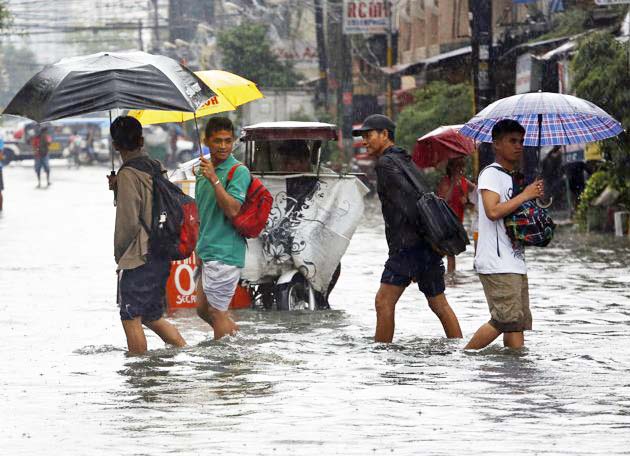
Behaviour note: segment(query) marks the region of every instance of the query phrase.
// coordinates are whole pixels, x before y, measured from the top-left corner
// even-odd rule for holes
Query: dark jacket
[[[405,248],[410,248],[422,243],[423,239],[418,223],[419,215],[416,204],[420,194],[414,185],[409,180],[397,163],[406,167],[414,173],[421,185],[425,181],[418,168],[413,163],[409,154],[403,149],[396,146],[391,146],[378,159],[376,164],[377,186],[377,192],[382,205],[382,212],[384,217],[386,237],[390,256]],[[427,192],[424,187],[422,191]]]

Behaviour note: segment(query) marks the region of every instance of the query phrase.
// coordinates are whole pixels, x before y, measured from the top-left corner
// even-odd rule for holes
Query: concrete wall
[[[265,97],[240,107],[243,126],[250,125],[261,122],[295,120],[316,120],[314,98],[314,92],[309,89],[270,89],[260,88]]]
[[[468,5],[468,0],[403,0],[398,5],[395,15],[395,20],[399,30],[398,63],[402,64],[415,62],[467,45],[470,40]],[[527,13],[526,5],[516,4],[511,0],[492,0],[495,35],[506,24],[524,20]]]

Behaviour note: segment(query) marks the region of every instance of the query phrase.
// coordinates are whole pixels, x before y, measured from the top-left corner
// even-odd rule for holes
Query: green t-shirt
[[[196,175],[195,196],[200,216],[200,231],[196,251],[197,255],[204,261],[219,261],[230,266],[244,267],[246,248],[246,240],[238,233],[217,203],[213,186],[204,176]],[[244,166],[238,166],[228,186],[227,183],[227,176],[233,165],[239,163],[231,154],[224,162],[215,167],[217,176],[229,195],[243,204],[251,181],[249,170]]]

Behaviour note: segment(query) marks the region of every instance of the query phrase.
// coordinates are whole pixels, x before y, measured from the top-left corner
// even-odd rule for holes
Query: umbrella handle
[[[544,209],[548,208],[552,205],[553,201],[553,197],[550,197],[548,201],[549,202],[544,202],[540,199],[542,198],[537,198],[535,202],[539,207]]]

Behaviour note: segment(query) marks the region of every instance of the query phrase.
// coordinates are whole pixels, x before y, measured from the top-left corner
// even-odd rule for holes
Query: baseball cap
[[[396,127],[395,123],[391,119],[384,115],[378,114],[374,114],[369,116],[368,116],[360,127],[352,130],[353,136],[359,136],[363,133],[372,130],[388,130],[394,132]]]

